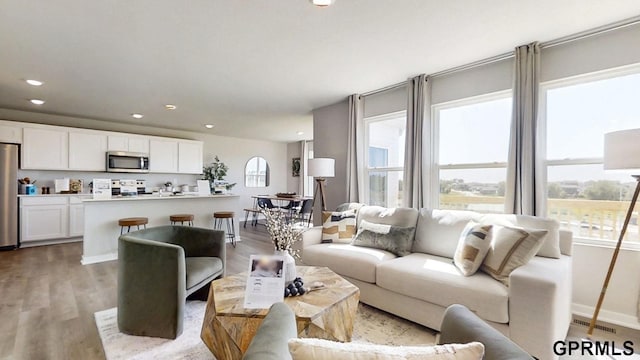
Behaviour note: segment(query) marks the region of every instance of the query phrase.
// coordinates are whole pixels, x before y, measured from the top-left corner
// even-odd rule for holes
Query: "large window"
[[[629,173],[603,170],[603,156],[604,134],[613,131],[640,127],[640,109],[638,98],[640,91],[640,69],[636,68],[632,70],[614,71],[544,84],[541,89],[541,113],[546,129],[547,187],[547,215],[560,221],[563,228],[570,230],[579,239],[616,240],[623,222],[635,184]],[[635,211],[625,240],[640,241],[638,230],[638,211]]]
[[[403,191],[403,178],[406,122],[406,111],[386,115],[367,118],[364,119],[365,129],[365,159],[367,175],[366,180],[368,204],[389,207],[402,207]]]
[[[434,207],[442,209],[461,209],[485,212],[504,212],[504,197],[511,116],[511,92],[502,93],[472,98],[434,106],[434,116],[436,127],[437,152],[435,158],[438,165],[438,181],[433,183],[439,184],[438,196],[434,200]]]

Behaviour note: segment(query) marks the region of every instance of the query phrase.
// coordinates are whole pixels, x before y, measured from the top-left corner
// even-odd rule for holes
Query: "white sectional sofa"
[[[553,342],[565,339],[571,320],[571,259],[572,233],[560,230],[557,221],[534,217],[497,214],[488,215],[469,211],[394,209],[366,206],[358,211],[357,224],[364,220],[371,222],[406,227],[417,227],[411,255],[400,257],[380,249],[333,243],[321,244],[321,227],[312,228],[304,234],[302,246],[302,262],[307,265],[327,266],[360,288],[362,302],[439,331],[445,309],[452,304],[463,304],[510,338],[535,357],[544,360],[557,358],[553,352]],[[479,222],[549,230],[544,246],[530,262],[512,272],[507,286],[481,271],[469,277],[464,277],[452,262],[460,234],[470,219]]]

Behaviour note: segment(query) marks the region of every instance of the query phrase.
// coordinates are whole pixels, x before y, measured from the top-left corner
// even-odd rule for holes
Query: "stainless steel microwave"
[[[145,153],[125,152],[106,152],[106,172],[129,173],[149,173],[149,155]]]

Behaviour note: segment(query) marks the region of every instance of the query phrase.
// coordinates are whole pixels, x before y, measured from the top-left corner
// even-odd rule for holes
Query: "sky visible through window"
[[[546,105],[547,133],[547,159],[554,160],[589,158],[603,158],[604,134],[611,131],[636,128],[640,128],[640,73],[618,77],[549,89],[547,93]],[[511,97],[440,110],[439,135],[439,165],[445,164],[507,162],[511,115]],[[577,166],[553,166],[548,171],[549,181],[578,181],[607,179],[625,182],[632,181],[629,172],[619,171],[604,171],[601,165],[591,165]],[[447,179],[462,178],[468,182],[498,183],[505,180],[505,169],[486,169],[476,170],[448,170],[440,174]]]

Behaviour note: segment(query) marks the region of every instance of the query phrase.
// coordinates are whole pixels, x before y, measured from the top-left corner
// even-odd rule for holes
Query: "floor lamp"
[[[311,176],[315,178],[317,185],[314,194],[313,203],[315,206],[316,199],[319,191],[321,200],[322,211],[326,211],[326,201],[325,194],[326,178],[333,177],[335,176],[335,160],[331,158],[316,158],[308,160],[308,176]]]
[[[626,169],[627,170],[634,169],[640,173],[640,129],[633,129],[613,132],[605,134],[604,159],[604,170]],[[640,192],[640,175],[632,175],[636,182],[636,187],[629,206],[610,264],[588,331],[587,335],[591,336],[595,327],[599,312],[605,297],[606,291],[614,269],[618,256],[620,248],[633,212],[634,207]]]

